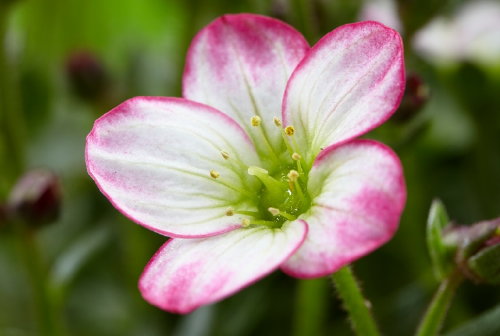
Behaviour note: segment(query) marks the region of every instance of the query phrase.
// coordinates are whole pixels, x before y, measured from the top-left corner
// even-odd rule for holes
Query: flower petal
[[[264,134],[276,150],[281,146],[280,135],[273,123],[273,117],[280,117],[281,105],[286,83],[292,72],[310,47],[301,34],[283,22],[270,18],[251,14],[223,15],[200,31],[191,44],[183,77],[183,94],[186,98],[212,106],[229,115],[241,124],[254,139],[259,151],[266,151],[260,132],[250,126],[250,118],[256,114],[263,119]]]
[[[330,147],[318,157],[309,175],[308,189],[312,198],[312,206],[310,212],[301,217],[309,224],[309,232],[305,241],[299,249],[281,268],[290,275],[303,278],[316,277],[330,274],[343,266],[372,251],[390,239],[396,230],[406,199],[404,179],[400,162],[396,155],[386,146],[371,140],[358,140],[336,147]]]
[[[386,120],[397,108],[401,100],[405,84],[403,49],[400,35],[394,30],[376,22],[363,22],[341,26],[323,37],[309,52],[295,70],[287,86],[284,99],[283,116],[285,124],[295,126],[298,145],[308,161],[312,162],[322,147],[345,142],[374,128]]]
[[[179,313],[188,313],[200,306],[218,301],[247,286],[271,272],[292,254],[302,242],[307,232],[307,224],[303,221],[288,222],[280,229],[271,229],[263,227],[239,229],[219,236],[201,239],[174,239],[169,241],[159,250],[146,267],[139,283],[140,290],[144,298],[152,304],[167,311]]]
[[[92,131],[87,137],[86,158],[88,172],[103,193],[117,209],[136,222],[162,234],[178,237],[199,237],[213,235],[240,227],[240,218],[225,216],[226,208],[236,206],[242,210],[255,210],[255,205],[248,203],[252,197],[251,191],[259,187],[237,160],[249,166],[260,163],[253,146],[245,133],[236,122],[222,113],[207,106],[178,98],[136,97],[123,103],[97,120]],[[221,176],[216,179],[211,177],[210,170],[216,170]],[[221,155],[222,150],[227,152],[231,158],[225,161]]]

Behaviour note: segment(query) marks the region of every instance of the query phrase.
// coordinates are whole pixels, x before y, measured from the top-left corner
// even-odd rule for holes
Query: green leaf
[[[441,280],[447,276],[451,270],[453,259],[451,255],[451,248],[444,243],[443,238],[443,229],[449,224],[449,219],[445,207],[441,201],[437,199],[435,199],[432,204],[430,210],[427,223],[427,227],[426,238],[434,272],[437,278]]]
[[[500,284],[500,244],[496,244],[483,249],[482,249],[468,260],[468,265],[471,270],[483,281],[490,284]]]
[[[500,304],[494,308],[484,313],[478,317],[466,323],[450,332],[445,334],[444,336],[475,336],[479,335],[484,336],[491,336],[500,335]]]
[[[100,226],[95,229],[82,235],[64,252],[56,262],[52,271],[51,277],[53,283],[56,288],[63,288],[69,285],[77,274],[93,256],[97,254],[99,250],[105,247],[110,238],[110,231],[105,227]]]

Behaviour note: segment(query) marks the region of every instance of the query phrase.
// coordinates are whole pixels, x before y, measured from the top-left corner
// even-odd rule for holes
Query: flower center
[[[262,140],[269,153],[259,153],[271,161],[264,160],[266,167],[248,166],[234,158],[226,151],[220,151],[223,160],[235,160],[238,167],[246,168],[246,173],[262,182],[260,188],[253,193],[241,189],[243,196],[252,199],[257,211],[250,211],[233,208],[227,208],[225,215],[230,216],[240,215],[243,226],[266,226],[272,228],[279,228],[287,221],[293,221],[310,208],[311,201],[307,189],[307,181],[308,173],[303,157],[299,152],[295,138],[296,134],[294,126],[287,126],[283,128],[280,120],[275,117],[273,121],[277,131],[281,132],[282,148],[279,152],[271,145],[261,128],[262,122],[261,117],[255,116],[251,118],[250,123],[255,130],[254,139]],[[212,169],[210,176],[215,179],[219,179],[220,174]]]

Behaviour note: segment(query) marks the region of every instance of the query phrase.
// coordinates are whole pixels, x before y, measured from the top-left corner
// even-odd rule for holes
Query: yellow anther
[[[268,210],[273,216],[278,216],[280,214],[280,210],[272,207],[269,207]]]
[[[225,215],[228,216],[233,216],[234,214],[234,209],[230,207],[226,209]]]
[[[217,179],[220,175],[217,171],[213,170],[210,171],[210,176],[215,179]]]
[[[295,170],[290,170],[290,171],[287,175],[288,178],[290,182],[295,182],[297,181],[299,177],[299,173]]]
[[[245,217],[242,221],[242,226],[244,227],[248,227],[250,224],[250,220],[246,218]]]
[[[229,153],[228,153],[225,151],[220,151],[221,156],[225,159],[227,160],[229,157]]]
[[[295,131],[294,127],[292,126],[287,126],[285,129],[285,134],[289,136],[290,136],[294,135]]]
[[[274,116],[273,121],[275,125],[275,126],[279,127],[282,126],[282,123],[280,119],[276,117],[275,118]]]
[[[255,127],[259,126],[261,125],[261,121],[262,121],[260,117],[258,116],[253,116],[251,119],[251,125]]]
[[[295,152],[291,155],[291,156],[293,160],[297,161],[301,160],[302,156],[301,158],[301,155]]]

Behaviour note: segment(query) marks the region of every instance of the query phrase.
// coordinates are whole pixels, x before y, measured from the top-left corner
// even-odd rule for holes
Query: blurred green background
[[[190,315],[180,316],[161,311],[143,301],[137,288],[138,278],[148,260],[166,239],[125,219],[99,192],[84,170],[84,141],[95,119],[127,98],[139,95],[180,96],[180,84],[186,50],[195,33],[215,18],[226,13],[250,12],[273,16],[288,22],[304,34],[311,44],[339,25],[359,20],[363,2],[356,0],[212,0],[0,0],[0,137],[0,203],[5,204],[0,229],[0,335],[39,335],[48,330],[57,335],[350,335],[349,324],[329,279],[297,280],[277,272],[220,303],[201,308]],[[437,197],[443,200],[452,219],[463,225],[500,216],[500,74],[497,67],[480,65],[464,60],[448,66],[436,66],[416,54],[412,45],[414,34],[437,15],[452,15],[465,1],[409,0],[396,2],[405,40],[407,72],[414,80],[402,109],[396,112],[392,120],[368,135],[393,147],[403,161],[408,189],[408,200],[398,233],[390,243],[355,263],[354,267],[385,335],[407,335],[413,332],[438,283],[433,274],[425,242],[425,225],[431,201]],[[24,173],[35,168],[49,169],[61,180],[61,215],[51,224],[35,224],[28,229],[5,219],[12,187]],[[466,328],[453,335],[500,335],[499,288],[494,287],[467,282],[459,290],[443,330],[451,331],[486,312],[481,333],[475,334]],[[39,320],[53,321],[48,327]]]

